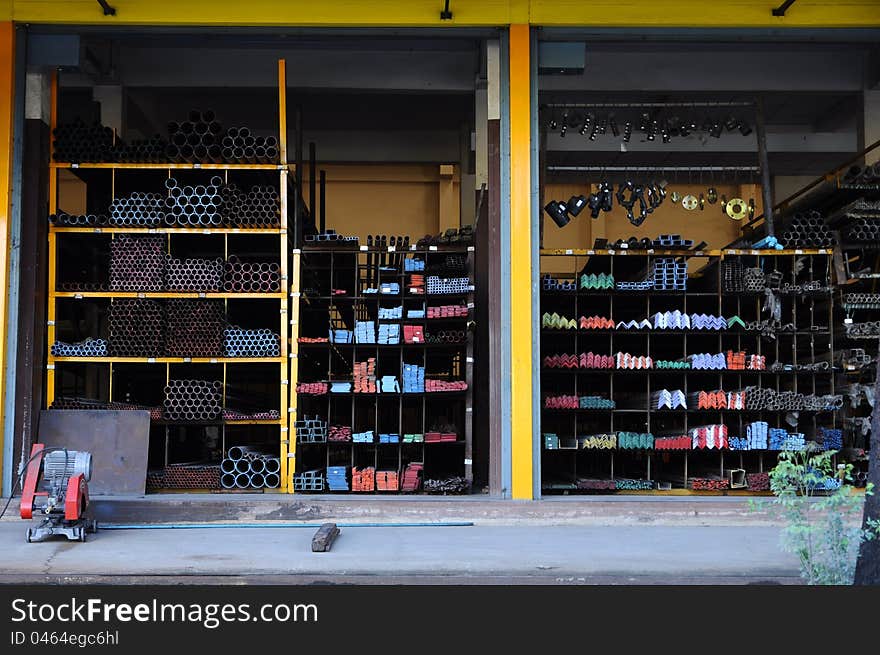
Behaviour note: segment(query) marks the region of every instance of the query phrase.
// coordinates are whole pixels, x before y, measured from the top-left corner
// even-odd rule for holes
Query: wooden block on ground
[[[311,545],[312,552],[326,552],[330,550],[333,542],[340,533],[340,530],[335,523],[326,523],[321,526],[313,537]]]

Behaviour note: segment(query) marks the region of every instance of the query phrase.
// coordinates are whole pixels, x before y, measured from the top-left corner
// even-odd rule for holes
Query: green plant
[[[850,484],[852,464],[840,465],[835,469],[833,461],[834,450],[822,452],[812,449],[797,451],[782,451],[778,463],[770,473],[770,484],[774,497],[771,502],[753,503],[753,507],[767,510],[783,522],[782,545],[785,550],[796,554],[799,560],[801,576],[808,585],[852,585],[859,545],[864,541],[876,538],[880,532],[880,521],[870,521],[865,529],[861,527],[860,517],[864,500]],[[872,485],[868,485],[865,494],[872,494]]]

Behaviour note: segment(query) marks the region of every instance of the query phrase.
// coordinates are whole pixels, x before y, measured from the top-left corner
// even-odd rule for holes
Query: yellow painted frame
[[[12,22],[1,22],[0,27],[0,143],[4,144],[5,151],[0,151],[0,287],[3,291],[0,295],[0,427],[5,419],[6,372],[9,356],[14,357],[14,353],[6,353],[7,334],[8,294],[4,292],[8,286],[11,237],[11,195],[12,175],[14,95],[15,65],[15,30]],[[0,453],[3,453],[5,434],[0,428]],[[4,472],[0,469],[0,481]]]
[[[275,0],[254,0],[244,3],[227,0],[192,0],[182,3],[171,0],[126,0],[116,3],[116,16],[104,16],[99,4],[90,0],[6,0],[0,4],[0,19],[19,22],[118,25],[178,25],[201,26],[441,27],[445,28],[526,24],[547,26],[728,28],[743,27],[768,28],[841,27],[851,28],[880,26],[880,5],[874,0],[848,0],[844,4],[822,0],[800,0],[782,17],[772,16],[771,8],[781,3],[765,0],[735,0],[708,2],[701,0],[592,0],[474,0],[452,3],[452,20],[440,20],[441,4],[427,0],[388,0],[381,2],[348,2],[344,3],[282,2]]]
[[[509,49],[509,119],[510,141],[510,296],[511,390],[511,494],[514,499],[533,499],[533,476],[534,466],[533,457],[532,308],[531,161],[531,41],[529,24],[519,24],[510,26]]]

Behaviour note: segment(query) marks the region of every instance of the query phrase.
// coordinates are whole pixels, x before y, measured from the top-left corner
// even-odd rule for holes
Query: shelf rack
[[[291,436],[290,457],[296,459],[298,465],[290,467],[290,474],[336,465],[361,466],[396,469],[402,480],[403,469],[408,462],[424,462],[426,477],[430,477],[433,456],[456,462],[450,470],[462,475],[470,485],[473,479],[473,333],[470,327],[474,314],[474,246],[440,246],[398,248],[306,246],[292,251],[295,292],[291,292],[291,323],[293,334],[308,337],[325,336],[334,328],[354,330],[356,320],[371,320],[378,328],[382,323],[416,325],[429,330],[431,326],[464,331],[467,340],[459,343],[405,343],[402,325],[399,344],[334,343],[299,343],[297,338],[291,339],[290,414]],[[449,358],[450,365],[467,384],[467,390],[450,392],[386,393],[329,393],[321,395],[297,394],[297,384],[309,359],[322,380],[337,378],[350,380],[352,363],[376,356],[383,373],[395,376],[403,388],[403,362],[426,366],[430,355]],[[401,441],[397,444],[342,442],[298,443],[294,423],[298,416],[320,416],[333,425],[333,416],[340,416],[334,405],[347,405],[347,423],[356,433],[360,426],[373,430],[375,437],[392,429],[380,429],[380,401],[397,405],[397,421],[381,424],[391,426]],[[466,258],[469,291],[455,294],[412,294],[408,292],[403,260],[414,255],[425,259],[428,267],[441,255],[458,254]],[[428,402],[442,401],[458,405],[458,440],[454,442],[403,443],[404,434],[430,432]],[[406,310],[429,306],[463,303],[468,307],[468,316],[440,319],[406,318]],[[371,280],[378,286],[379,280],[399,282],[401,294],[361,294],[360,290]],[[317,284],[333,290],[345,271],[347,293],[334,295],[306,292]],[[391,305],[404,307],[401,319],[378,319],[378,307]],[[364,400],[373,403],[372,420],[362,420],[356,404]],[[404,418],[406,403],[417,407],[417,429],[404,429],[413,422]],[[379,271],[379,257],[395,263],[396,272]],[[372,460],[361,454],[372,449]],[[413,271],[426,277],[431,272]],[[317,449],[323,449],[322,455],[314,455]]]
[[[165,365],[165,381],[170,379],[172,364],[218,364],[222,372],[224,407],[231,364],[271,364],[276,366],[280,392],[278,396],[280,419],[220,420],[204,423],[157,421],[152,424],[165,427],[165,462],[167,466],[169,430],[176,427],[217,425],[222,430],[221,447],[225,454],[227,446],[225,427],[232,425],[277,426],[279,432],[277,449],[281,461],[280,492],[293,491],[288,486],[288,367],[289,323],[287,317],[290,282],[288,278],[288,221],[289,165],[287,153],[286,63],[279,59],[277,71],[279,164],[165,163],[82,163],[53,161],[50,142],[49,188],[49,214],[58,212],[59,171],[96,170],[110,174],[111,195],[114,199],[118,171],[165,171],[170,178],[174,171],[210,171],[222,175],[227,182],[230,172],[255,171],[277,175],[280,203],[280,224],[276,227],[211,227],[63,226],[50,224],[48,235],[48,341],[46,406],[50,407],[57,394],[57,373],[61,367],[71,364],[106,366],[109,383],[109,401],[113,401],[114,364]],[[229,300],[271,300],[279,305],[278,329],[280,336],[280,355],[276,357],[53,357],[50,348],[56,339],[58,301],[81,300],[114,300],[122,298],[201,298]],[[280,290],[275,293],[59,291],[58,268],[59,239],[72,234],[109,235],[111,239],[122,233],[167,235],[169,252],[174,237],[180,235],[223,235],[224,256],[228,255],[229,237],[237,235],[273,237],[280,264]],[[53,72],[50,90],[50,129],[56,129],[58,116],[58,74]]]
[[[744,423],[764,419],[773,427],[784,427],[784,412],[740,410],[651,410],[651,391],[665,388],[688,391],[723,389],[733,391],[751,385],[806,393],[833,394],[835,388],[833,304],[831,293],[802,295],[782,294],[783,322],[791,322],[800,329],[784,333],[768,343],[759,333],[738,329],[720,331],[541,329],[542,486],[547,492],[575,490],[578,477],[608,478],[631,477],[653,480],[666,476],[684,481],[685,488],[696,463],[723,476],[731,466],[765,472],[765,451],[620,450],[545,449],[543,433],[557,433],[562,438],[626,431],[684,435],[693,426],[717,423],[729,425],[729,436],[744,436]],[[727,259],[742,258],[744,267],[784,270],[787,282],[796,282],[795,259],[810,261],[810,274],[830,285],[832,249],[770,251],[747,249],[667,250],[541,249],[542,275],[577,280],[582,273],[611,273],[617,280],[637,279],[650,268],[653,257],[677,257],[689,264],[688,290],[679,292],[606,290],[541,291],[541,313],[555,311],[569,319],[593,315],[612,317],[615,321],[648,318],[657,311],[673,310],[742,317],[746,320],[762,319],[762,294],[724,292],[720,264]],[[686,355],[731,350],[766,356],[767,369],[775,362],[802,364],[827,362],[827,369],[816,371],[653,369],[642,370],[543,368],[544,355],[588,352],[609,355],[621,350],[658,359],[680,359]],[[617,400],[618,409],[545,410],[543,400],[547,394],[602,395]],[[816,430],[817,423],[829,427],[838,423],[833,413],[801,412],[798,431]],[[802,329],[819,324],[823,330]],[[678,470],[671,462],[680,458]]]

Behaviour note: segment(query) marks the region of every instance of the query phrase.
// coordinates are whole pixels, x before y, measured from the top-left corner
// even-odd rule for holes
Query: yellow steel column
[[[512,319],[510,329],[511,359],[511,466],[512,498],[517,499],[533,499],[532,322],[531,170],[530,153],[531,146],[530,93],[530,28],[528,24],[510,25],[509,52],[509,115],[510,149],[510,312]]]
[[[0,22],[0,290],[4,290],[0,294],[0,426],[4,423],[5,392],[5,374],[9,356],[14,358],[15,354],[6,352],[7,329],[16,329],[7,325],[7,293],[10,239],[10,198],[12,174],[14,84],[15,70],[15,47],[14,28],[11,21]],[[3,452],[5,438],[12,439],[12,435],[5,435],[0,429],[0,453]],[[0,480],[4,472],[0,469]]]

